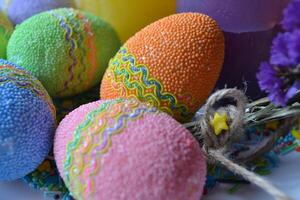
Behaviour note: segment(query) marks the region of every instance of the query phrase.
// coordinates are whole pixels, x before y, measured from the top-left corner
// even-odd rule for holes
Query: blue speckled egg
[[[53,139],[56,126],[55,108],[47,92],[39,81],[30,74],[17,66],[4,60],[0,59],[0,181],[5,180],[14,180],[22,177],[34,170],[45,158],[49,152],[53,142]]]
[[[9,17],[13,24],[19,24],[26,19],[32,16],[41,12],[64,7],[73,7],[73,1],[71,0],[11,0],[8,4],[6,10],[7,8],[7,13]]]

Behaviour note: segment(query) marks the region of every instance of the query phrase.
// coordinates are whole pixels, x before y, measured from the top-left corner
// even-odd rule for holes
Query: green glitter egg
[[[120,42],[117,35],[111,26],[97,17],[91,14],[72,9],[62,8],[41,13],[26,20],[16,28],[9,41],[7,49],[7,56],[9,60],[27,69],[41,81],[52,97],[60,97],[73,96],[89,89],[99,83],[108,64],[109,59],[114,55],[120,46]]]
[[[3,12],[0,12],[0,58],[6,58],[6,49],[8,41],[13,31],[13,27],[11,23],[7,17]]]

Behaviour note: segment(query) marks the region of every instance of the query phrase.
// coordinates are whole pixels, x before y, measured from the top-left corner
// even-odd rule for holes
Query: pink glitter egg
[[[165,200],[169,199],[176,200],[199,200],[202,195],[206,172],[206,163],[198,143],[189,132],[170,116],[135,100],[127,100],[118,99],[110,101],[99,101],[84,105],[71,112],[61,123],[56,132],[54,148],[55,157],[59,171],[72,195],[76,199],[127,200]]]

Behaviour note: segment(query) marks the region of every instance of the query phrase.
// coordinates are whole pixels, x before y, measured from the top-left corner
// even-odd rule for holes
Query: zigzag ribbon
[[[6,64],[4,65],[0,65],[0,85],[4,84],[5,83],[10,82],[16,85],[21,88],[28,89],[30,90],[40,98],[42,98],[48,105],[54,118],[56,118],[56,110],[53,104],[51,99],[41,84],[36,81],[34,81],[31,75],[26,72],[22,70],[17,69],[14,67]]]
[[[148,107],[141,104],[134,100],[126,101],[119,99],[106,102],[99,106],[99,108],[89,113],[86,118],[75,130],[73,140],[67,144],[66,158],[63,163],[63,166],[66,179],[66,184],[69,188],[73,188],[76,197],[82,199],[87,199],[94,193],[95,187],[95,182],[94,177],[99,171],[101,167],[100,163],[102,155],[108,152],[112,144],[112,138],[114,135],[122,133],[126,125],[130,121],[134,121],[142,117],[146,113],[156,113],[157,109],[153,107]]]
[[[152,105],[157,107],[161,110],[166,112],[174,116],[178,116],[180,119],[185,120],[190,118],[194,115],[189,110],[187,106],[180,103],[174,95],[170,93],[164,91],[163,85],[157,80],[151,77],[147,66],[142,64],[137,64],[136,60],[134,56],[128,53],[127,47],[122,47],[114,58],[110,62],[110,66],[108,74],[113,87],[121,93],[127,97],[131,97],[136,98],[143,102],[147,102]]]

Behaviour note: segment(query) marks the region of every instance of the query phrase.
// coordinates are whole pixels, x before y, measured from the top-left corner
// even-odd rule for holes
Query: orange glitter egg
[[[168,113],[181,122],[188,121],[201,106],[210,94],[219,76],[224,59],[224,37],[222,32],[214,20],[208,16],[197,13],[183,13],[169,16],[153,23],[146,27],[129,39],[110,62],[109,66],[102,81],[100,96],[103,99],[126,98],[133,97],[157,107],[161,110]]]

